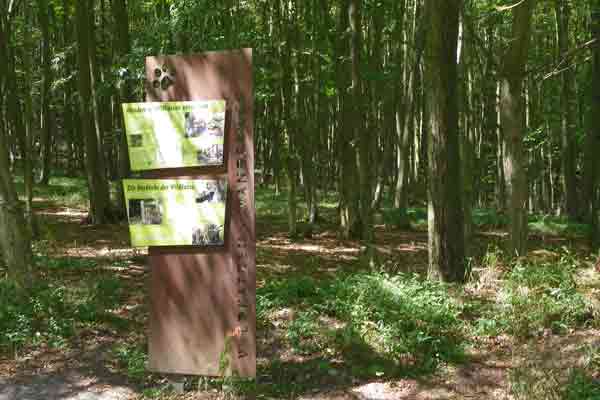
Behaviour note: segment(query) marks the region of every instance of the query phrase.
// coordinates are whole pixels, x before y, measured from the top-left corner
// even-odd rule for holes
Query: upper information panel
[[[226,105],[224,100],[208,101],[128,103],[122,105],[123,109],[131,169],[135,171],[155,169],[206,166],[223,166],[223,153],[225,122],[225,111]]]

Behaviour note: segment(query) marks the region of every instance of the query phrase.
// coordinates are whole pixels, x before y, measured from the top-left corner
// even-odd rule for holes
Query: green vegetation
[[[16,353],[30,346],[39,346],[62,347],[77,333],[78,329],[100,323],[106,323],[115,328],[125,328],[127,324],[118,317],[110,313],[112,309],[122,304],[124,290],[122,282],[113,276],[101,274],[80,283],[40,280],[30,290],[30,296],[24,299],[20,295],[13,283],[6,280],[0,280],[0,350]],[[51,273],[60,268],[64,270],[78,270],[81,265],[88,266],[94,262],[84,262],[76,258],[72,260],[65,259],[38,265],[45,271]]]
[[[592,376],[598,373],[597,366],[591,365],[586,361],[583,365],[570,368],[565,371],[556,364],[560,361],[555,359],[555,365],[545,363],[530,350],[529,358],[521,365],[511,369],[509,375],[510,394],[517,400],[546,400],[550,399],[565,400],[595,400],[600,399],[600,382]],[[597,347],[594,352],[598,355]]]
[[[148,356],[144,348],[139,344],[130,344],[126,343],[117,345],[111,350],[117,360],[119,365],[125,372],[127,377],[132,380],[140,382],[145,380],[148,376],[147,367]]]
[[[538,334],[545,329],[550,329],[554,332],[564,332],[570,328],[580,326],[593,318],[591,306],[584,296],[578,290],[575,278],[579,264],[575,257],[564,249],[558,260],[539,262],[535,262],[519,259],[510,266],[508,271],[500,271],[496,285],[495,305],[482,310],[483,316],[475,321],[476,331],[481,334],[496,335],[502,333],[509,333],[518,337],[525,337]],[[498,253],[493,251],[484,258],[490,263],[490,268],[497,268]]]
[[[551,334],[567,337],[574,331],[599,326],[596,311],[587,291],[600,287],[600,282],[590,281],[582,287],[579,276],[587,267],[580,255],[567,247],[552,247],[537,255],[512,259],[505,256],[497,241],[487,242],[487,250],[474,255],[471,275],[465,285],[450,285],[425,279],[423,272],[405,273],[406,265],[397,262],[392,271],[383,265],[370,270],[357,256],[350,268],[339,265],[334,276],[320,273],[325,257],[320,253],[304,254],[287,274],[272,274],[259,268],[260,285],[257,292],[257,314],[259,337],[267,336],[267,342],[259,345],[259,353],[274,346],[279,350],[259,361],[257,382],[234,377],[191,379],[186,380],[188,390],[214,390],[233,399],[254,396],[285,398],[316,390],[324,384],[340,387],[360,382],[414,378],[422,380],[433,379],[448,370],[468,367],[472,361],[471,354],[484,341],[508,336],[518,347]],[[107,354],[113,366],[149,399],[171,395],[167,385],[145,370],[148,358],[144,339],[143,309],[126,315],[120,311],[137,306],[146,289],[129,275],[119,276],[113,272],[144,261],[137,256],[115,257],[52,255],[65,242],[45,232],[35,244],[37,272],[43,276],[27,300],[17,299],[15,287],[6,280],[0,281],[0,351],[10,354],[27,352],[40,347],[57,348],[67,351],[76,337],[87,328],[118,335]],[[515,361],[508,375],[510,392],[516,398],[594,399],[599,390],[594,373],[600,364],[597,347],[590,346],[577,349],[578,358],[586,361],[565,370],[535,362],[533,355],[529,364]],[[265,212],[258,223],[285,230],[285,191],[276,196],[272,190],[258,189],[257,194],[259,213]],[[70,187],[74,181],[58,179],[45,191],[40,191],[40,207],[52,207],[67,203],[68,195],[53,197],[60,187]],[[498,230],[502,223],[493,211],[477,210],[474,214],[474,224],[482,229]],[[393,208],[385,206],[382,220],[386,234],[396,234]],[[409,219],[416,230],[426,217],[424,208],[409,208]],[[273,262],[274,253],[259,246],[259,264]],[[332,206],[323,206],[324,220],[333,217],[335,200],[328,198]],[[42,222],[52,225],[56,221],[49,215]],[[327,231],[331,227],[322,223],[318,230]]]
[[[369,365],[369,361],[384,363],[386,374],[405,373],[432,370],[440,361],[453,362],[460,359],[461,332],[458,319],[459,307],[449,296],[443,285],[422,280],[415,276],[402,275],[390,277],[375,272],[338,276],[333,280],[316,280],[305,277],[270,282],[258,291],[257,313],[261,319],[273,318],[277,311],[290,307],[294,310],[294,318],[286,323],[286,338],[294,350],[302,354],[311,354],[321,350],[336,353],[351,360],[357,359]]]

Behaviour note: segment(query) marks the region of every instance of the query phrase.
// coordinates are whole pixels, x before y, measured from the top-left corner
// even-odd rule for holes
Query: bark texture
[[[465,277],[464,223],[461,188],[458,124],[457,66],[456,59],[460,9],[462,4],[461,0],[432,0],[427,3],[428,7],[427,14],[429,25],[427,38],[425,72],[425,83],[427,87],[427,102],[430,139],[428,143],[429,155],[428,206],[429,255],[429,277],[446,281],[463,281]]]
[[[513,255],[524,255],[526,251],[527,233],[527,207],[528,193],[526,163],[524,148],[525,122],[524,109],[523,83],[530,41],[532,15],[536,0],[525,0],[512,9],[513,18],[510,44],[504,58],[500,73],[500,114],[503,145],[503,161],[509,221],[509,239],[508,252]]]

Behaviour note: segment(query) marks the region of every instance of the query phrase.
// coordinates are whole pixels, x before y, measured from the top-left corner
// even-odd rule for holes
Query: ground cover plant
[[[502,239],[486,233],[498,230],[496,224],[481,224],[478,251],[473,255],[471,273],[465,286],[426,280],[426,248],[418,245],[425,240],[418,223],[422,213],[409,212],[413,230],[394,229],[386,218],[376,231],[382,247],[392,249],[390,253],[382,252],[375,267],[363,263],[358,242],[340,240],[326,222],[336,208],[323,207],[323,221],[311,237],[287,238],[285,220],[286,192],[277,195],[271,190],[258,190],[258,208],[272,210],[259,218],[257,314],[258,330],[258,381],[229,378],[216,379],[188,377],[185,397],[173,393],[163,375],[147,373],[145,278],[144,254],[127,247],[127,227],[123,224],[93,230],[92,237],[82,241],[82,232],[89,229],[77,207],[53,194],[60,190],[53,186],[49,193],[40,192],[38,212],[42,234],[36,243],[37,274],[41,277],[31,297],[23,301],[15,296],[14,288],[5,280],[0,281],[0,368],[8,376],[23,376],[34,370],[61,375],[66,359],[103,380],[126,387],[132,398],[317,398],[343,398],[344,394],[378,389],[397,399],[415,392],[428,399],[438,392],[458,397],[478,392],[482,398],[543,399],[595,399],[598,395],[599,312],[597,298],[600,282],[584,242],[576,239],[560,240],[562,235],[548,234],[559,242],[533,249],[529,257],[511,258],[502,250]],[[65,233],[59,237],[46,234],[48,226],[61,226]],[[90,349],[90,357],[76,357],[81,348]],[[73,185],[62,178],[51,185]],[[494,366],[507,365],[501,374]]]

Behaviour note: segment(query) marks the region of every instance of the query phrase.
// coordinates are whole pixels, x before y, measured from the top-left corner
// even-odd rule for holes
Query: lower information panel
[[[132,247],[157,246],[177,246],[184,245],[207,246],[223,246],[224,242],[226,225],[227,183],[226,179],[218,180],[196,179],[129,179],[123,181]]]

